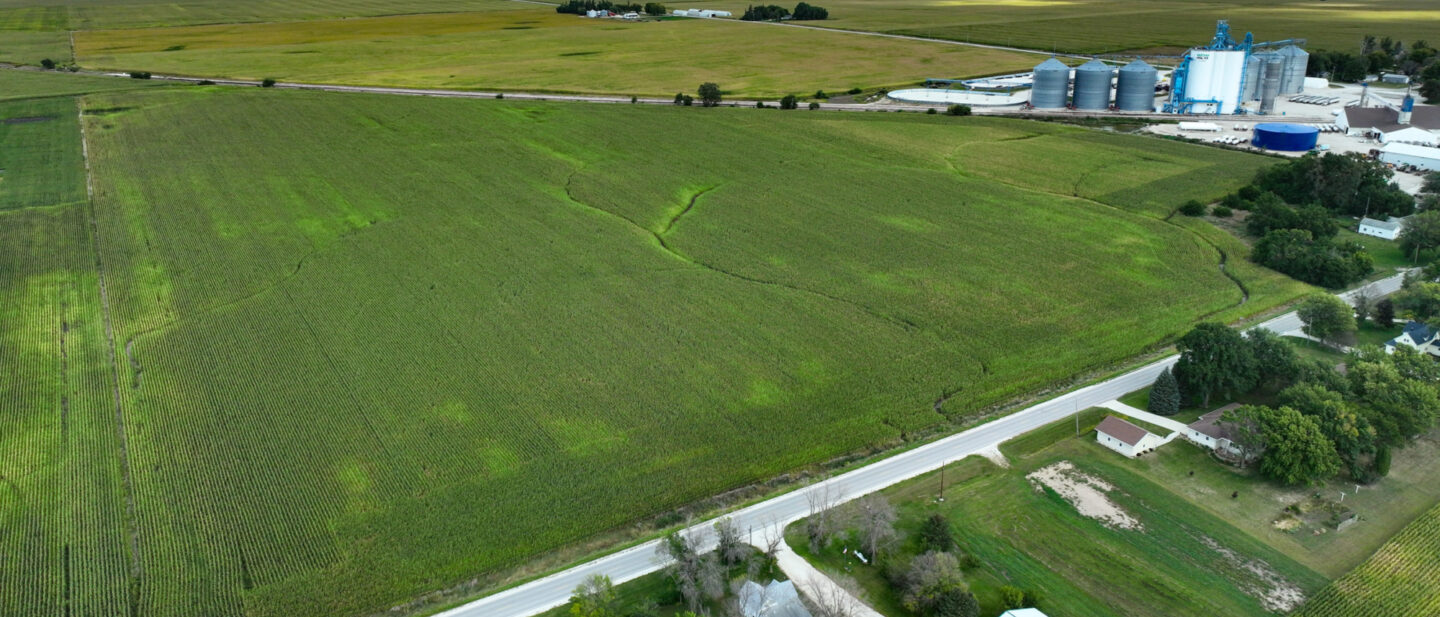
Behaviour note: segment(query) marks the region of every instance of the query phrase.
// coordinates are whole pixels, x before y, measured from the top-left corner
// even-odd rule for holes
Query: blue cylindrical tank
[[[1289,123],[1267,123],[1255,125],[1251,145],[1269,150],[1302,152],[1313,149],[1316,145],[1319,132],[1315,127]]]

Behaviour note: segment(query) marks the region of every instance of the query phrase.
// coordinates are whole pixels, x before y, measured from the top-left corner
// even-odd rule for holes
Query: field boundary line
[[[101,313],[107,340],[107,353],[110,363],[116,419],[116,429],[119,442],[119,454],[126,505],[126,527],[130,537],[131,559],[131,604],[133,609],[138,598],[134,595],[141,575],[140,548],[134,492],[129,462],[127,438],[118,370],[118,359],[102,255],[102,249],[94,196],[93,177],[88,150],[88,134],[85,128],[83,102],[76,96],[75,103],[82,148],[82,158],[85,170],[89,225],[97,272],[97,282],[101,303]]]

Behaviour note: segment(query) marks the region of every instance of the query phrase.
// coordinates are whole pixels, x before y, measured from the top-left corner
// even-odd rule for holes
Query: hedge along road
[[[768,538],[783,537],[783,527],[810,514],[810,500],[832,504],[845,502],[940,468],[945,464],[994,447],[1007,440],[1150,385],[1161,371],[1173,365],[1179,356],[1171,356],[1116,377],[1065,394],[994,421],[748,507],[728,515],[752,544],[762,547]],[[655,557],[656,541],[647,542],[495,594],[438,614],[438,617],[527,617],[567,603],[574,588],[591,575],[606,575],[618,584],[655,571],[664,566]],[[1254,326],[1281,334],[1297,331],[1303,325],[1294,311]],[[1403,272],[1362,287],[1373,295],[1387,295],[1400,289],[1404,276]],[[685,533],[699,534],[707,550],[715,544],[710,522],[686,528]],[[1338,294],[1349,302],[1359,290]],[[802,587],[825,582],[800,579]]]

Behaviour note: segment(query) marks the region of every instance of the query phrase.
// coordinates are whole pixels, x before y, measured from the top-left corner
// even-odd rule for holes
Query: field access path
[[[1112,378],[1078,389],[985,424],[893,456],[818,483],[769,499],[727,515],[747,535],[751,543],[761,547],[770,538],[783,537],[783,527],[810,514],[811,503],[840,504],[935,470],[948,463],[992,449],[1007,440],[1150,385],[1161,371],[1173,365],[1179,356],[1171,356]],[[500,592],[441,613],[438,617],[528,617],[567,603],[573,589],[591,575],[606,575],[618,584],[658,570],[664,565],[655,558],[656,539]],[[781,543],[782,566],[804,591],[831,598],[837,586],[812,568],[795,563],[798,557]],[[1303,325],[1295,312],[1289,312],[1252,327],[1282,334],[1296,332]],[[1405,276],[1401,273],[1364,286],[1372,294],[1385,295],[1398,291]],[[692,526],[683,532],[701,536],[708,548],[714,541],[710,522]],[[1337,295],[1350,302],[1357,289]],[[859,615],[874,615],[869,609],[860,606]],[[845,600],[858,605],[852,597]]]

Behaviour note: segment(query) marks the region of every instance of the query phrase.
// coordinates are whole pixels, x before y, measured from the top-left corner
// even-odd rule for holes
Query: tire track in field
[[[102,317],[107,341],[107,349],[111,371],[119,455],[126,506],[125,525],[129,534],[131,563],[130,597],[129,601],[132,614],[138,609],[138,591],[142,574],[135,499],[128,454],[128,446],[118,368],[118,360],[103,260],[103,254],[94,197],[93,178],[88,151],[88,135],[85,129],[83,102],[76,98],[77,115],[82,147],[82,158],[85,170],[89,227],[94,254]]]
[[[719,186],[703,190],[692,197],[688,205],[659,232],[648,228],[627,217],[587,203],[577,198],[572,191],[573,180],[582,172],[584,168],[577,168],[567,176],[564,188],[566,197],[570,202],[588,210],[593,211],[618,220],[651,236],[662,251],[689,264],[732,278],[754,284],[777,287],[848,305],[902,329],[908,333],[919,328],[914,322],[882,313],[869,306],[841,297],[815,290],[738,273],[689,257],[669,245],[666,235],[682,215],[691,211],[701,195],[712,191]]]

